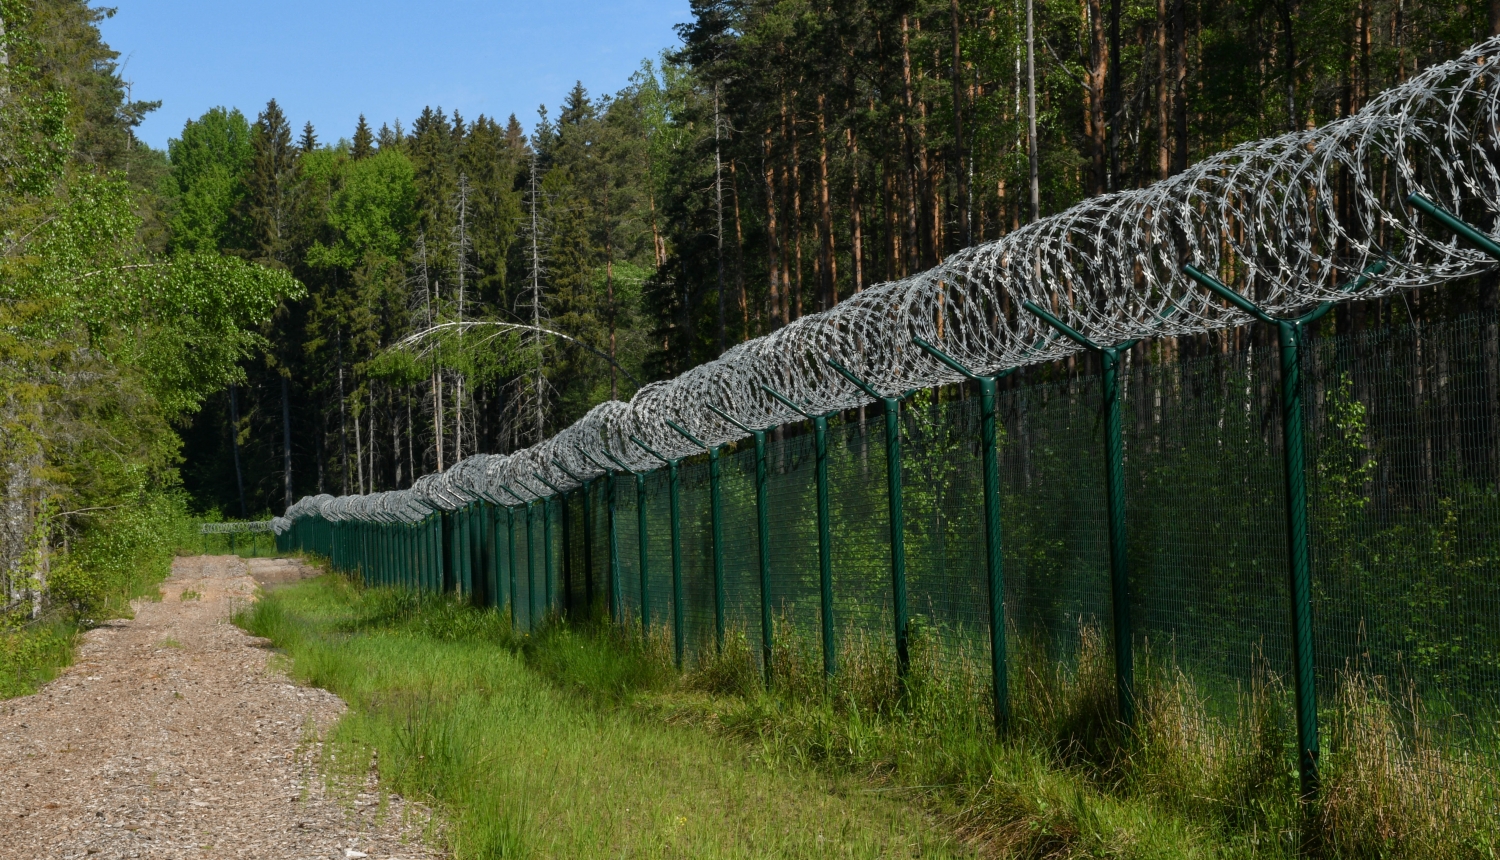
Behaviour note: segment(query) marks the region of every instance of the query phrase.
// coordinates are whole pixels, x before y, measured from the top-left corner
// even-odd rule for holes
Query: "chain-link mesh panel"
[[[685,653],[689,661],[700,653],[711,653],[715,645],[715,604],[709,466],[707,456],[701,455],[680,464],[681,535],[683,566]]]
[[[1099,379],[1087,376],[1018,386],[1000,392],[999,409],[1004,428],[1001,455],[1002,524],[1006,582],[1007,623],[1027,647],[1042,648],[1055,659],[1071,660],[1082,628],[1090,626],[1107,630],[1110,623],[1110,572],[1107,548],[1104,441],[1101,432]],[[978,423],[971,414],[965,423]]]
[[[756,494],[756,452],[753,445],[747,443],[721,458],[721,496],[724,544],[726,629],[744,634],[758,660],[762,656],[761,639],[762,634],[760,560]]]
[[[890,555],[890,524],[887,488],[884,421],[877,408],[873,417],[833,423],[828,434],[828,462],[835,634],[841,640],[857,632],[859,642],[872,644],[882,652],[894,654],[894,631]],[[847,650],[853,643],[839,641],[839,651]]]
[[[804,639],[800,644],[815,651],[820,647],[821,613],[816,516],[816,472],[814,435],[809,432],[767,442],[768,475],[767,498],[769,526],[770,598],[773,615],[786,631]]]
[[[1285,677],[1291,669],[1286,533],[1277,351],[1266,346],[1171,363],[1136,366],[1122,375],[1133,626],[1136,634],[1137,660],[1189,671],[1200,691],[1223,714],[1235,707],[1235,690],[1265,669]]]
[[[1440,816],[1451,804],[1500,813],[1500,542],[1500,353],[1496,316],[1464,317],[1451,322],[1315,341],[1308,352],[1309,500],[1314,562],[1314,619],[1320,704],[1330,712],[1330,755],[1357,752],[1339,747],[1379,742],[1393,768],[1408,771],[1421,787],[1421,800]],[[1346,715],[1362,709],[1372,717],[1351,725]]]

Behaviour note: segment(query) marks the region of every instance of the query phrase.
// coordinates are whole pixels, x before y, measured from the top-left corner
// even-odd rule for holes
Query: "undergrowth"
[[[183,499],[176,495],[140,491],[116,507],[93,513],[72,526],[69,543],[47,561],[42,602],[15,605],[9,613],[0,613],[0,699],[29,694],[53,678],[70,663],[78,634],[107,619],[131,616],[131,600],[158,595],[157,586],[169,573],[175,552],[187,542],[194,528]]]

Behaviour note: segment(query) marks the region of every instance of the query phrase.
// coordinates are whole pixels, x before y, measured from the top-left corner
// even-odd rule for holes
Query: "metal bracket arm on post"
[[[987,587],[989,616],[994,724],[997,734],[1005,733],[1009,725],[1010,715],[1004,598],[1004,566],[998,455],[998,379],[1010,371],[994,376],[980,376],[923,338],[913,336],[912,343],[944,365],[979,384],[981,397],[981,437],[986,546]]]
[[[1320,752],[1312,618],[1310,537],[1308,523],[1303,392],[1300,365],[1304,326],[1324,315],[1333,305],[1327,301],[1300,317],[1285,319],[1272,316],[1243,295],[1190,264],[1183,265],[1184,273],[1214,294],[1263,323],[1277,326],[1281,355],[1284,481],[1287,504],[1287,539],[1295,685],[1299,750],[1298,762],[1302,797],[1309,800],[1317,794],[1320,780],[1317,764]],[[1378,259],[1367,266],[1360,276],[1341,289],[1349,294],[1362,288],[1386,269],[1386,262]]]
[[[633,435],[626,436],[631,442],[647,452],[649,454],[659,460],[665,465],[671,465],[679,461],[675,459],[664,456]]]
[[[1422,195],[1418,193],[1412,193],[1407,197],[1407,202],[1434,218],[1493,258],[1500,260],[1500,245],[1487,235]]]
[[[1099,354],[1101,359],[1105,422],[1106,485],[1117,696],[1118,719],[1127,727],[1134,727],[1135,705],[1133,670],[1133,636],[1131,627],[1125,502],[1123,437],[1118,378],[1120,355],[1138,343],[1137,338],[1112,346],[1103,346],[1091,340],[1040,306],[1028,300],[1021,305],[1069,339]]]

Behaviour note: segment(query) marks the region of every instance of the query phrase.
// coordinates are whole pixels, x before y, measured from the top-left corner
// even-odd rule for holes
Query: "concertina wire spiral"
[[[1343,289],[1375,260],[1387,265],[1358,295],[1373,298],[1481,273],[1496,263],[1406,205],[1407,194],[1419,193],[1493,235],[1500,217],[1500,49],[1497,36],[1380,94],[1359,112],[1322,126],[1234,147],[1149,187],[1099,196],[951,257],[929,271],[867,288],[827,311],[807,316],[667,381],[645,385],[628,402],[606,401],[551,438],[510,455],[471,455],[443,473],[420,476],[410,489],[364,495],[303,497],[272,523],[279,534],[300,517],[319,516],[330,521],[419,522],[436,510],[452,510],[478,500],[509,506],[553,494],[536,476],[566,491],[603,474],[611,459],[643,473],[663,464],[629,439],[632,435],[670,459],[703,451],[667,425],[670,419],[710,446],[747,437],[710,406],[751,428],[767,428],[803,418],[764,392],[771,387],[816,415],[874,402],[826,364],[831,358],[887,395],[956,382],[963,377],[912,345],[921,336],[981,375],[1062,358],[1081,349],[1020,308],[1029,299],[1097,343],[1110,345],[1133,339],[1193,335],[1246,323],[1251,317],[1211,296],[1181,273],[1184,262],[1215,275],[1272,314],[1291,314],[1319,302],[1350,298]]]

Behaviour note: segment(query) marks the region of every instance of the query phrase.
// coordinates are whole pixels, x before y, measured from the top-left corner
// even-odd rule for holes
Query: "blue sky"
[[[217,105],[240,108],[251,120],[272,96],[282,105],[297,132],[310,119],[325,143],[350,136],[361,112],[374,127],[399,117],[405,126],[427,104],[460,111],[467,119],[483,113],[503,119],[514,112],[529,131],[542,102],[553,111],[576,79],[594,95],[619,91],[643,60],[679,43],[672,26],[690,18],[688,0],[488,0],[429,0],[425,3],[334,0],[108,0],[119,12],[101,25],[106,41],[121,54],[122,74],[136,99],[164,102],[137,130],[141,139],[158,148],[180,132],[184,122]]]

